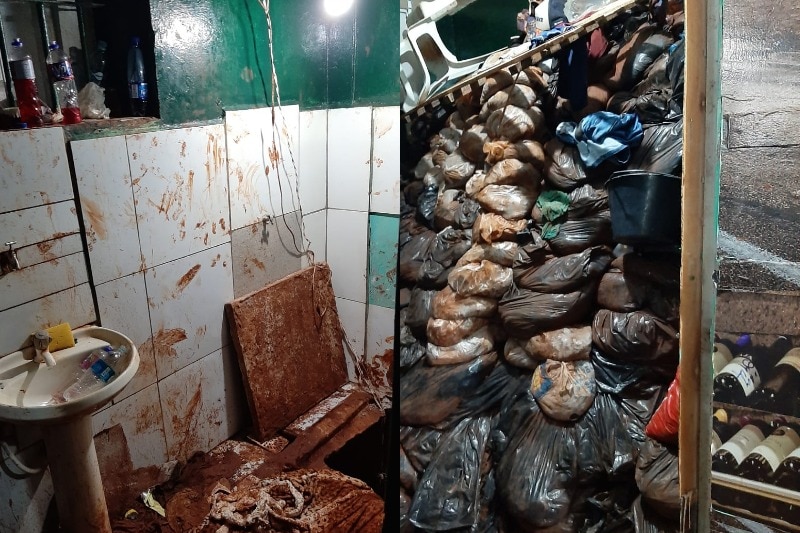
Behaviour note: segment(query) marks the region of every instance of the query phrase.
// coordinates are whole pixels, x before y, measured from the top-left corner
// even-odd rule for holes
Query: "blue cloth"
[[[556,128],[556,135],[562,141],[568,144],[577,146],[582,160],[586,166],[590,168],[597,167],[607,159],[619,165],[624,165],[630,160],[631,148],[639,145],[643,137],[643,130],[637,115],[633,114],[618,115],[607,111],[601,111],[587,116],[578,124],[571,122],[563,122]]]
[[[531,38],[530,50],[557,36],[565,32],[569,29],[572,27],[562,23],[561,23],[551,29],[544,31],[540,34],[535,36]]]

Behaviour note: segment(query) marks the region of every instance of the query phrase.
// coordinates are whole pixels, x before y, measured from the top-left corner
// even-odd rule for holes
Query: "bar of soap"
[[[47,331],[51,338],[48,349],[51,353],[62,349],[73,347],[75,343],[71,328],[68,323],[62,323],[47,329]]]

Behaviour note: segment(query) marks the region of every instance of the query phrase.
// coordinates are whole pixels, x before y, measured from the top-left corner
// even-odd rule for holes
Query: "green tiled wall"
[[[395,308],[395,293],[397,269],[399,222],[399,216],[370,213],[369,218],[369,259],[368,304],[391,308]]]
[[[269,105],[271,101],[271,68],[268,45],[266,17],[257,0],[150,0],[153,30],[156,36],[155,48],[161,117],[165,123],[171,124],[219,118],[223,109],[240,109]],[[282,104],[298,103],[304,110],[369,105],[396,105],[399,101],[399,81],[397,71],[399,60],[399,11],[393,0],[359,0],[349,13],[332,20],[324,13],[322,0],[272,0],[271,8],[275,61]]]

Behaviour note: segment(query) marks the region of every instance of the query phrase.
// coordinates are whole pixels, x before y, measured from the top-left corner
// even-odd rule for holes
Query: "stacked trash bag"
[[[679,505],[677,447],[647,438],[645,429],[676,373],[678,356],[679,252],[662,247],[621,246],[614,241],[606,182],[613,171],[637,168],[680,175],[683,42],[679,22],[671,27],[655,22],[647,11],[631,11],[590,39],[605,41],[603,52],[589,62],[588,104],[578,112],[560,95],[558,67],[547,72],[535,65],[515,74],[502,71],[488,79],[481,89],[460,98],[418,144],[421,157],[405,158],[399,245],[400,316],[401,531],[507,532],[678,532]]]

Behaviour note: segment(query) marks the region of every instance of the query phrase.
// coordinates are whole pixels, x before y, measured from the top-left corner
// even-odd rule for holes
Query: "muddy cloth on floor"
[[[214,521],[228,527],[230,531],[244,530],[251,531],[329,533],[355,533],[380,532],[382,528],[384,503],[365,483],[333,470],[296,470],[265,479],[248,476],[232,488],[225,482],[219,482],[210,495],[211,510],[208,516]]]

